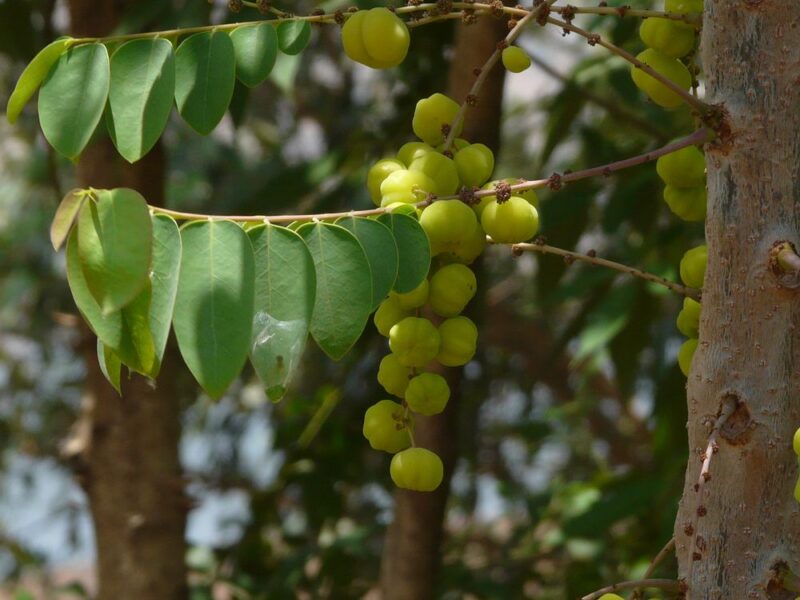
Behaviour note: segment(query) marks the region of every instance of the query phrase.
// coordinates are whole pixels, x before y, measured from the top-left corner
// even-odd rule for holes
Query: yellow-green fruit
[[[432,256],[444,252],[457,252],[473,235],[478,222],[473,210],[467,205],[459,200],[440,200],[432,203],[424,209],[420,218],[420,223],[430,240]]]
[[[795,453],[799,458],[800,456],[800,428],[798,428],[795,433],[793,439],[793,449]]]
[[[703,0],[665,0],[665,11],[682,14],[699,13],[703,12],[704,5]]]
[[[795,486],[794,491],[794,497],[797,502],[800,503],[800,478],[799,478]]]
[[[397,154],[397,159],[403,163],[407,167],[416,159],[430,152],[435,152],[433,147],[423,142],[418,142],[409,142],[400,147]]]
[[[370,196],[376,206],[380,206],[381,202],[381,184],[392,172],[405,169],[405,165],[398,160],[394,159],[382,159],[375,163],[370,169],[367,176],[367,185]]]
[[[622,597],[616,594],[611,593],[607,593],[602,595],[599,599],[600,600],[624,600]]]
[[[466,147],[471,144],[466,139],[460,138],[454,138],[451,148],[452,151],[456,152]],[[435,146],[437,151],[442,152],[445,150],[444,143]]]
[[[441,342],[439,352],[435,359],[444,366],[461,366],[470,361],[474,355],[476,350],[478,331],[474,323],[466,317],[458,316],[444,321],[439,328]]]
[[[358,11],[349,17],[342,29],[342,39],[345,52],[351,59],[372,68],[381,69],[392,67],[402,63],[407,53],[410,42],[410,35],[407,27],[402,20],[386,8],[379,7],[366,11]]]
[[[425,279],[413,290],[406,293],[401,293],[391,292],[390,295],[396,299],[400,307],[405,310],[412,310],[421,307],[428,301],[429,291],[429,283],[427,279]]]
[[[475,229],[461,245],[451,251],[439,254],[440,264],[458,263],[467,265],[472,263],[483,251],[486,245],[486,235],[480,224],[476,222]]]
[[[441,483],[443,476],[443,465],[441,460],[435,453],[423,448],[410,448],[396,454],[392,459],[390,467],[390,476],[397,487],[420,492],[429,492],[435,490]]]
[[[692,338],[685,341],[680,348],[678,356],[678,361],[680,369],[685,376],[688,377],[691,368],[692,360],[698,345],[698,341],[696,338]]]
[[[381,386],[389,393],[400,398],[403,398],[411,376],[411,369],[401,364],[395,355],[390,353],[381,360],[378,371],[377,379]]]
[[[666,55],[675,58],[680,58],[690,53],[695,44],[695,30],[671,19],[661,18],[647,18],[640,27],[639,34],[643,42],[649,47],[660,51]]]
[[[396,297],[390,296],[380,304],[373,317],[374,324],[381,335],[388,337],[393,326],[406,317],[410,316],[410,311],[403,309]]]
[[[364,417],[362,432],[364,436],[369,442],[373,449],[395,453],[410,447],[410,439],[407,429],[403,427],[398,428],[403,412],[403,408],[400,404],[390,400],[381,400],[366,410]]]
[[[436,328],[428,319],[415,317],[406,317],[391,328],[389,336],[389,346],[401,364],[408,367],[423,367],[436,357],[440,349],[441,339],[440,335]]]
[[[430,290],[428,301],[433,311],[438,315],[444,317],[453,317],[459,314],[476,293],[477,285],[475,274],[469,268],[462,264],[450,264],[441,268],[431,277]]]
[[[707,264],[708,250],[706,245],[701,245],[687,251],[681,259],[679,269],[681,278],[684,284],[690,287],[697,288],[702,288]]]
[[[684,335],[689,338],[695,338],[699,337],[699,326],[701,307],[700,303],[691,298],[684,298],[683,309],[679,312],[676,323],[678,330]]]
[[[705,159],[703,154],[696,146],[689,146],[659,157],[656,163],[656,171],[665,184],[681,188],[704,187],[706,181],[705,166]]]
[[[450,397],[450,389],[443,376],[433,373],[422,373],[409,381],[405,394],[405,400],[411,410],[422,415],[430,416],[442,413]]]
[[[531,63],[531,59],[524,50],[516,46],[509,46],[503,50],[501,55],[503,64],[507,70],[514,73],[518,73],[523,71],[530,67]]]
[[[668,56],[657,50],[649,48],[638,55],[636,58],[663,76],[670,80],[683,90],[688,90],[691,84],[691,76],[686,66],[677,59]],[[665,108],[677,108],[684,100],[674,91],[638,67],[632,66],[631,73],[634,83],[640,89],[655,103]]]
[[[404,169],[400,169],[392,172],[384,179],[380,186],[381,206],[387,206],[398,202],[407,203],[415,203],[424,199],[425,193],[432,191],[436,184],[430,178],[420,171],[412,171]]]
[[[483,228],[492,239],[500,243],[514,243],[523,242],[533,237],[538,230],[539,224],[538,212],[530,203],[518,196],[512,196],[506,202],[499,203],[495,200],[488,203],[482,212],[481,221]]]
[[[401,202],[393,202],[383,207],[387,213],[402,214],[410,216],[418,220],[421,212],[415,205]],[[377,215],[372,218],[378,219]]]
[[[441,195],[449,195],[455,193],[459,185],[459,175],[454,160],[434,151],[423,155],[413,160],[409,167],[409,171],[418,171],[423,173],[429,177],[435,184],[431,190],[434,194]]]
[[[520,191],[515,191],[513,194],[526,200],[538,210],[539,204],[539,199],[534,189]],[[511,185],[520,184],[523,180],[511,178],[506,179],[490,181],[481,188],[483,190],[496,190],[498,183],[506,183]],[[496,199],[496,196],[482,196],[480,202],[473,207],[479,219],[481,218],[483,211],[488,203]]]
[[[704,221],[707,211],[707,191],[705,187],[679,188],[668,185],[664,187],[663,197],[668,206],[673,213],[680,218],[686,221],[693,222]]]
[[[459,110],[459,106],[455,101],[441,93],[435,93],[429,97],[422,99],[417,102],[412,122],[412,128],[415,134],[423,141],[433,146],[440,144],[444,141],[445,136],[442,130],[443,126],[450,126]],[[459,135],[463,126],[459,123],[455,135]]]
[[[490,177],[494,168],[494,156],[491,150],[484,144],[476,143],[467,146],[456,153],[454,159],[461,182],[466,186],[471,187],[477,187],[483,185]]]

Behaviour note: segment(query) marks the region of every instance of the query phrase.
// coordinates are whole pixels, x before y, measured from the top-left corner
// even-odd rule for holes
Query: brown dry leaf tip
[[[498,205],[507,201],[511,198],[512,194],[509,183],[503,181],[499,181],[495,186],[495,194]]]
[[[242,10],[243,6],[242,0],[228,0],[228,8],[231,12],[238,13]]]
[[[587,256],[594,258],[598,255],[597,254],[596,250],[592,249],[591,249],[587,252]]]
[[[264,0],[257,0],[257,8],[261,14],[268,14],[271,9],[271,5],[268,1]]]
[[[504,6],[502,0],[493,0],[490,3],[490,11],[492,16],[499,18],[503,16],[504,12],[503,13]]]
[[[587,37],[587,42],[590,46],[594,46],[600,42],[601,41],[601,37],[599,34],[593,33]]]
[[[343,14],[342,10],[337,10],[334,14],[334,20],[338,25],[342,26],[345,22],[344,14]]]
[[[437,0],[437,9],[442,13],[447,13],[451,12],[453,7],[452,0]]]
[[[559,191],[562,187],[562,177],[559,173],[554,173],[548,178],[547,185],[551,190],[555,191]]]
[[[465,101],[467,105],[473,107],[477,105],[477,96],[473,94],[470,94],[466,96]]]

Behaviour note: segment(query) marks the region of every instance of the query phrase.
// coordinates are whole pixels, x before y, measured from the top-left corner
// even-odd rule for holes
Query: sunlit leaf
[[[386,213],[380,216],[378,220],[390,228],[396,241],[399,257],[398,275],[394,285],[394,290],[400,293],[410,292],[420,285],[427,276],[430,268],[431,256],[430,244],[426,234],[417,220],[407,215]]]
[[[73,189],[67,193],[61,201],[57,209],[50,228],[50,238],[53,248],[58,251],[68,236],[83,204],[87,196],[87,191],[79,189]]]
[[[153,251],[150,277],[152,288],[152,294],[149,315],[149,326],[152,334],[156,359],[159,364],[162,362],[167,342],[175,304],[180,268],[182,249],[180,233],[177,225],[173,219],[164,215],[158,215],[153,218]]]
[[[67,49],[72,42],[72,38],[64,37],[50,43],[37,54],[24,70],[8,100],[6,114],[8,121],[12,124],[16,122],[25,105],[39,88],[53,66]]]

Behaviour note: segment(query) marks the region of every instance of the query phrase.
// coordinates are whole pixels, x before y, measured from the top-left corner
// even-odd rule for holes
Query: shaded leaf
[[[579,360],[604,347],[624,328],[630,317],[630,312],[635,296],[635,286],[627,284],[613,288],[599,305],[587,318],[587,324],[581,333],[580,345],[573,359]]]
[[[399,263],[397,245],[391,230],[381,222],[372,219],[362,218],[346,217],[338,220],[336,224],[342,226],[355,235],[364,249],[369,262],[372,278],[372,309],[376,308],[388,294],[393,287],[397,278]]]
[[[271,23],[263,23],[253,26],[242,26],[234,30],[230,35],[235,51],[237,78],[248,87],[254,87],[266,80],[275,65],[278,49],[278,37],[275,29]]]
[[[427,276],[430,268],[431,257],[430,244],[426,234],[417,220],[407,215],[386,213],[380,216],[378,220],[390,228],[394,236],[398,251],[399,261],[397,278],[393,289],[399,293],[407,293],[418,287]]]
[[[278,44],[282,52],[288,55],[296,55],[303,51],[310,41],[311,31],[311,27],[307,20],[296,20],[294,21],[285,21],[280,24],[277,29]]]
[[[8,100],[6,114],[9,123],[15,124],[25,105],[39,88],[60,56],[64,53],[72,42],[72,38],[64,37],[52,42],[40,51],[26,67],[18,80],[12,93]]]
[[[182,249],[180,233],[177,225],[172,218],[164,215],[155,215],[153,219],[153,250],[150,276],[152,292],[149,314],[149,324],[152,335],[156,360],[160,364],[163,359],[173,315],[177,291]]]
[[[50,239],[53,247],[57,252],[67,238],[87,196],[87,191],[79,189],[73,189],[67,193],[61,201],[57,209],[50,228]]]

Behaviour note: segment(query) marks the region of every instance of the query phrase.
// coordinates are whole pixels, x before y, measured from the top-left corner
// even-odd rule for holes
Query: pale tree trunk
[[[445,473],[443,482],[435,492],[427,493],[399,490],[395,492],[394,519],[387,532],[381,564],[381,587],[383,600],[426,600],[434,597],[441,560],[441,550],[446,503],[449,495],[450,481],[458,454],[458,430],[461,369],[442,369],[451,389],[451,398],[445,411],[433,417],[417,417],[416,440],[419,446],[433,450],[442,458]],[[472,26],[458,25],[454,50],[457,58],[450,67],[448,95],[460,102],[465,98],[474,79],[473,69],[478,68],[494,50],[497,43],[508,32],[505,20],[482,19]],[[489,76],[480,95],[478,104],[468,112],[462,136],[472,142],[482,142],[496,151],[499,139],[499,124],[504,72],[503,68],[495,67]],[[480,299],[476,297],[472,304],[480,304]]]
[[[79,465],[79,479],[88,496],[95,533],[97,556],[97,600],[182,600],[188,596],[184,535],[187,507],[179,461],[180,412],[168,355],[157,388],[140,376],[123,374],[121,398],[105,380],[97,364],[94,336],[85,329],[81,347],[87,370],[87,379],[78,434],[69,446]],[[77,166],[78,186],[99,188],[129,187],[139,190],[152,204],[162,203],[164,190],[164,157],[160,145],[135,165],[125,164],[107,138],[87,148]],[[108,0],[70,0],[72,35],[106,35],[115,27],[125,3]]]
[[[800,575],[800,514],[792,492],[799,473],[792,449],[792,435],[800,423],[800,298],[798,292],[782,288],[769,267],[769,249],[776,240],[799,242],[800,209],[800,3],[796,0],[706,0],[702,49],[708,101],[725,107],[729,132],[707,148],[709,207],[706,229],[709,259],[703,294],[700,343],[688,382],[689,432],[690,457],[683,496],[675,529],[680,576],[688,586],[689,599],[793,599],[797,594],[785,590],[787,569]],[[736,405],[736,411],[722,426],[711,454],[710,479],[696,489],[712,423]]]

